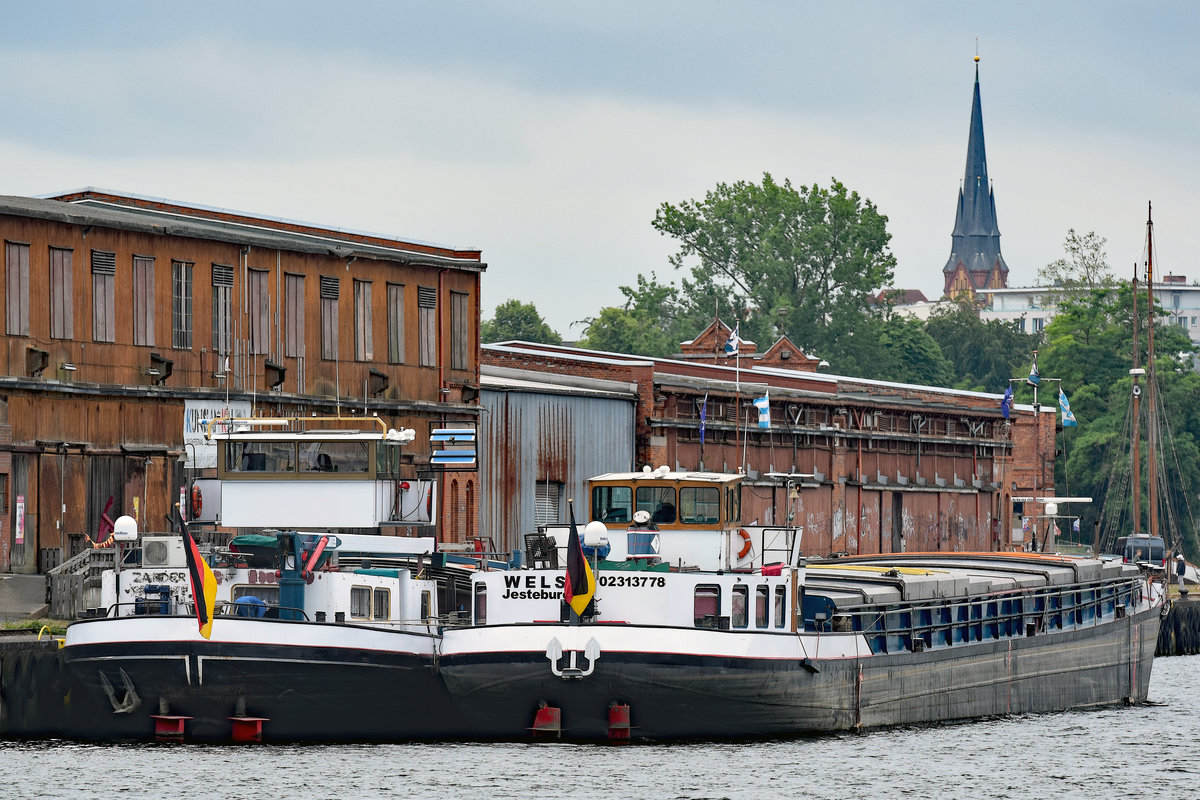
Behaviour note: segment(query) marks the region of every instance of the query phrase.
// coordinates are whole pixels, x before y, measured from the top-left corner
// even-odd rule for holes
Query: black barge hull
[[[868,657],[765,659],[667,652],[621,652],[620,628],[593,627],[601,651],[590,674],[570,679],[554,675],[545,651],[455,653],[451,632],[439,669],[473,735],[509,739],[530,737],[539,707],[560,708],[563,739],[613,739],[611,707],[628,706],[632,738],[666,739],[782,736],[1079,709],[1145,701],[1160,623],[1160,608],[1153,608],[1102,626],[946,648]],[[544,624],[537,635],[547,641],[569,629]],[[696,632],[698,638],[729,635],[721,631]]]

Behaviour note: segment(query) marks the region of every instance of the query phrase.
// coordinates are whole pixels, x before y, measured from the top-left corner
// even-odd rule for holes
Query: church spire
[[[944,268],[945,294],[949,296],[1007,286],[1008,268],[1001,253],[993,192],[988,177],[980,96],[978,55],[976,55],[975,79],[964,180],[959,193],[955,225],[952,234],[952,253]]]

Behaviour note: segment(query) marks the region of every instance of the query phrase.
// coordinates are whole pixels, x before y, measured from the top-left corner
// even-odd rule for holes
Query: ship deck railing
[[[857,633],[866,637],[873,653],[909,652],[995,640],[1032,636],[1099,625],[1126,616],[1137,603],[1138,579],[1125,578],[1105,582],[1028,590],[1019,589],[947,602],[936,600],[918,603],[835,609],[832,615],[819,611],[804,621],[808,632]]]

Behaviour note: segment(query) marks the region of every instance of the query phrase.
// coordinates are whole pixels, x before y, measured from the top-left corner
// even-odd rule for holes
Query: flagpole
[[[735,455],[737,454],[737,450],[740,443],[741,416],[740,397],[740,335],[735,343],[736,347],[735,352],[735,402],[736,416],[735,439]],[[735,325],[735,336],[738,336],[738,330],[740,327],[740,319]],[[739,473],[744,472],[744,469],[739,468]]]

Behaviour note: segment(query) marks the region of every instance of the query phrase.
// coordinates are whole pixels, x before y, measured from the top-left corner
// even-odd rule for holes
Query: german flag
[[[197,546],[180,514],[178,518],[180,530],[184,541],[184,546],[194,603],[195,611],[200,633],[206,639],[210,638],[217,586],[215,577],[211,569],[201,556]]]
[[[578,531],[573,511],[573,502],[569,502],[570,524],[570,533],[568,543],[566,581],[564,591],[564,599],[578,615],[582,616],[594,596],[596,584],[594,574],[583,552],[581,538]]]

